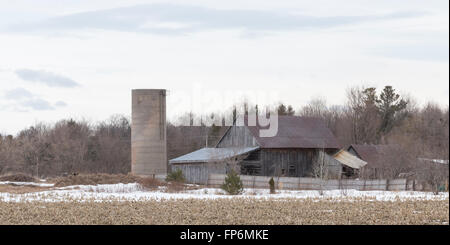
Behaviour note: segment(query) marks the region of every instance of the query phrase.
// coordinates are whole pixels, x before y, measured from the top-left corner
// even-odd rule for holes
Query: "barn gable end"
[[[259,145],[256,139],[251,133],[249,129],[245,126],[237,126],[235,125],[230,127],[221,139],[216,146],[217,148],[234,147],[254,147],[259,146]]]

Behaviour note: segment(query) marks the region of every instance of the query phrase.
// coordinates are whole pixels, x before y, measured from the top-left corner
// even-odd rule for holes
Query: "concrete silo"
[[[152,176],[167,174],[167,151],[166,128],[166,90],[160,89],[136,89],[132,91],[132,114],[131,137],[131,169],[132,173],[137,175]]]

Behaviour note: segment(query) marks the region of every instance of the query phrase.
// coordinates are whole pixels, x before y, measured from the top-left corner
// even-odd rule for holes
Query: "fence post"
[[[386,191],[390,190],[389,189],[389,179],[386,179]]]

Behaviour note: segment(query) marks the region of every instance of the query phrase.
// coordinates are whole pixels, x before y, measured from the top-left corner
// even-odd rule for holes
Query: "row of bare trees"
[[[109,119],[96,125],[92,125],[85,121],[65,120],[60,121],[52,125],[47,125],[39,123],[18,133],[16,137],[9,135],[0,137],[0,174],[15,173],[24,173],[35,176],[41,177],[45,177],[82,172],[125,173],[130,170],[130,138],[131,132],[129,120],[122,116],[114,116]]]

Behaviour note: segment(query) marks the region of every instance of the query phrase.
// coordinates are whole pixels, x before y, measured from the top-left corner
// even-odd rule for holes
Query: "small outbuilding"
[[[207,182],[209,173],[224,174],[231,170],[233,164],[238,162],[240,158],[258,149],[259,147],[235,147],[231,148],[203,148],[170,160],[169,163],[173,171],[174,170],[181,169],[189,183],[204,184]]]
[[[360,175],[365,178],[371,179],[394,178],[398,177],[399,173],[404,173],[408,168],[409,160],[407,159],[407,155],[399,146],[395,145],[385,145],[363,144],[351,144],[347,149],[348,152],[362,160],[368,163],[360,171]]]
[[[359,158],[354,155],[343,149],[342,149],[333,156],[335,160],[336,160],[341,163],[342,167],[342,171],[341,176],[344,178],[354,178],[359,177],[360,170],[365,166],[367,165],[367,162]]]

